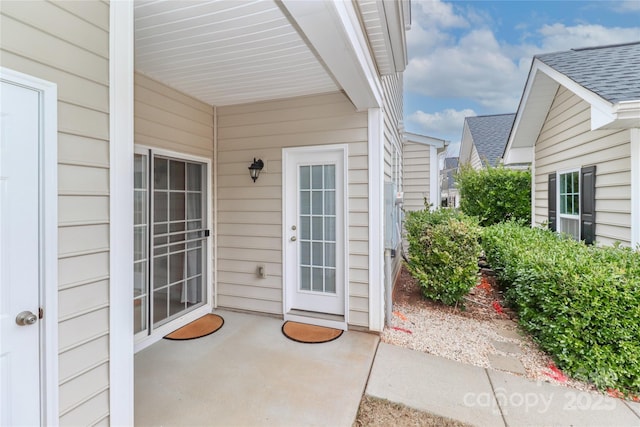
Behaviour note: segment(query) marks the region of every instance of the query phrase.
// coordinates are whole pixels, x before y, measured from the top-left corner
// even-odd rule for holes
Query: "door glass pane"
[[[188,280],[186,293],[183,297],[186,301],[187,307],[203,302],[202,283],[202,277],[198,276]]]
[[[325,269],[325,292],[331,293],[335,293],[336,291],[336,282],[335,269]]]
[[[162,288],[164,289],[154,291],[153,295],[153,315],[154,325],[161,321],[168,317],[168,288]]]
[[[170,160],[169,183],[169,188],[172,190],[185,190],[185,163],[180,161]]]
[[[315,240],[323,240],[323,217],[319,216],[315,216],[313,217],[312,218],[312,239]]]
[[[187,195],[188,199],[187,210],[187,219],[193,220],[194,219],[200,219],[202,216],[202,197],[201,193],[191,193]]]
[[[324,168],[324,188],[327,189],[335,189],[335,165],[325,165]]]
[[[312,206],[311,210],[313,215],[319,215],[323,214],[323,192],[321,191],[313,191],[312,194]]]
[[[166,256],[161,256],[154,258],[153,271],[153,281],[155,289],[168,285],[168,260]]]
[[[146,227],[142,226],[138,226],[134,228],[134,260],[136,261],[146,259],[147,255],[147,245],[148,243],[146,231]]]
[[[178,252],[170,255],[170,265],[169,267],[170,283],[175,283],[181,280],[184,280],[185,267],[184,256],[184,252]]]
[[[203,166],[191,163],[187,164],[187,189],[190,191],[202,191],[202,172]]]
[[[142,296],[134,299],[134,333],[138,333],[147,329],[147,306],[148,302],[146,297]]]
[[[154,188],[157,190],[164,190],[168,189],[168,160],[156,157],[154,160]]]
[[[318,292],[322,292],[324,288],[323,279],[323,269],[321,268],[313,268],[312,271],[312,290]]]
[[[301,267],[300,290],[305,290],[307,291],[311,289],[311,270],[309,267],[303,266],[304,267]]]
[[[300,189],[310,189],[310,167],[308,166],[301,166],[300,169]]]
[[[174,285],[169,288],[169,316],[179,313],[185,309],[185,300],[183,299],[183,295],[184,289],[183,282],[181,282],[175,285]]]
[[[170,192],[170,221],[185,220],[185,196],[184,192]]]
[[[312,166],[312,188],[315,189],[319,189],[323,188],[323,167],[319,165],[316,165]]]
[[[336,174],[335,165],[329,165],[300,166],[300,188],[299,192],[300,206],[300,215],[298,219],[300,226],[300,289],[315,292],[326,292],[335,293],[336,285],[335,273],[336,257]],[[308,190],[309,184],[312,190]]]
[[[154,219],[153,217],[154,222],[164,222],[168,220],[168,214],[167,216],[168,206],[168,197],[167,192],[161,191],[155,191],[154,194]]]

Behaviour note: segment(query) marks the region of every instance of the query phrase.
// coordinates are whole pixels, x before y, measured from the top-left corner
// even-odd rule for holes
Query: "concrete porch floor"
[[[348,331],[335,341],[321,344],[301,344],[288,339],[281,334],[282,319],[216,310],[225,320],[224,326],[214,334],[196,340],[182,341],[162,340],[135,355],[135,426],[315,426],[349,426],[353,424],[380,338],[372,334]]]

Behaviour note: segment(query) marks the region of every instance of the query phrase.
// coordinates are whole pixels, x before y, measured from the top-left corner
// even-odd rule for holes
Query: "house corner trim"
[[[384,329],[384,286],[385,282],[384,269],[384,226],[383,222],[384,202],[384,158],[383,154],[384,144],[384,120],[382,108],[370,108],[368,112],[368,179],[369,185],[368,192],[368,212],[369,253],[368,265],[369,283],[369,330],[380,332]]]
[[[133,262],[133,158],[134,142],[133,135],[134,59],[133,46],[134,18],[132,1],[112,1],[110,5],[109,91],[110,105],[109,117],[110,153],[110,278],[109,355],[110,371],[109,386],[110,400],[109,417],[111,425],[134,425],[133,313],[131,309],[131,299],[133,284],[132,266]]]

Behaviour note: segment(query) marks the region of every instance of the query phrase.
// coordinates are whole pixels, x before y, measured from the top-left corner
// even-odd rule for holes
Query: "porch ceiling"
[[[331,75],[277,3],[272,0],[245,1],[227,0],[188,1],[170,0],[166,1],[136,1],[135,6],[135,67],[137,71],[209,104],[219,106],[336,91],[340,89]]]

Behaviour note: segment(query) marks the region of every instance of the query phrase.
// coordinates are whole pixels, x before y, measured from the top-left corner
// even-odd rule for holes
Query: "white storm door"
[[[286,261],[285,282],[285,311],[298,310],[339,315],[345,315],[345,286],[346,282],[345,261],[346,236],[345,219],[345,163],[346,148],[341,146],[337,148],[323,147],[284,150],[284,206],[285,212],[284,241]]]
[[[38,318],[40,302],[40,202],[39,173],[40,151],[40,92],[3,81],[0,90],[1,97],[0,172],[0,270],[1,292],[0,308],[1,330],[0,359],[0,425],[41,425],[40,343],[41,322]],[[24,311],[23,320],[18,322],[17,316]]]

